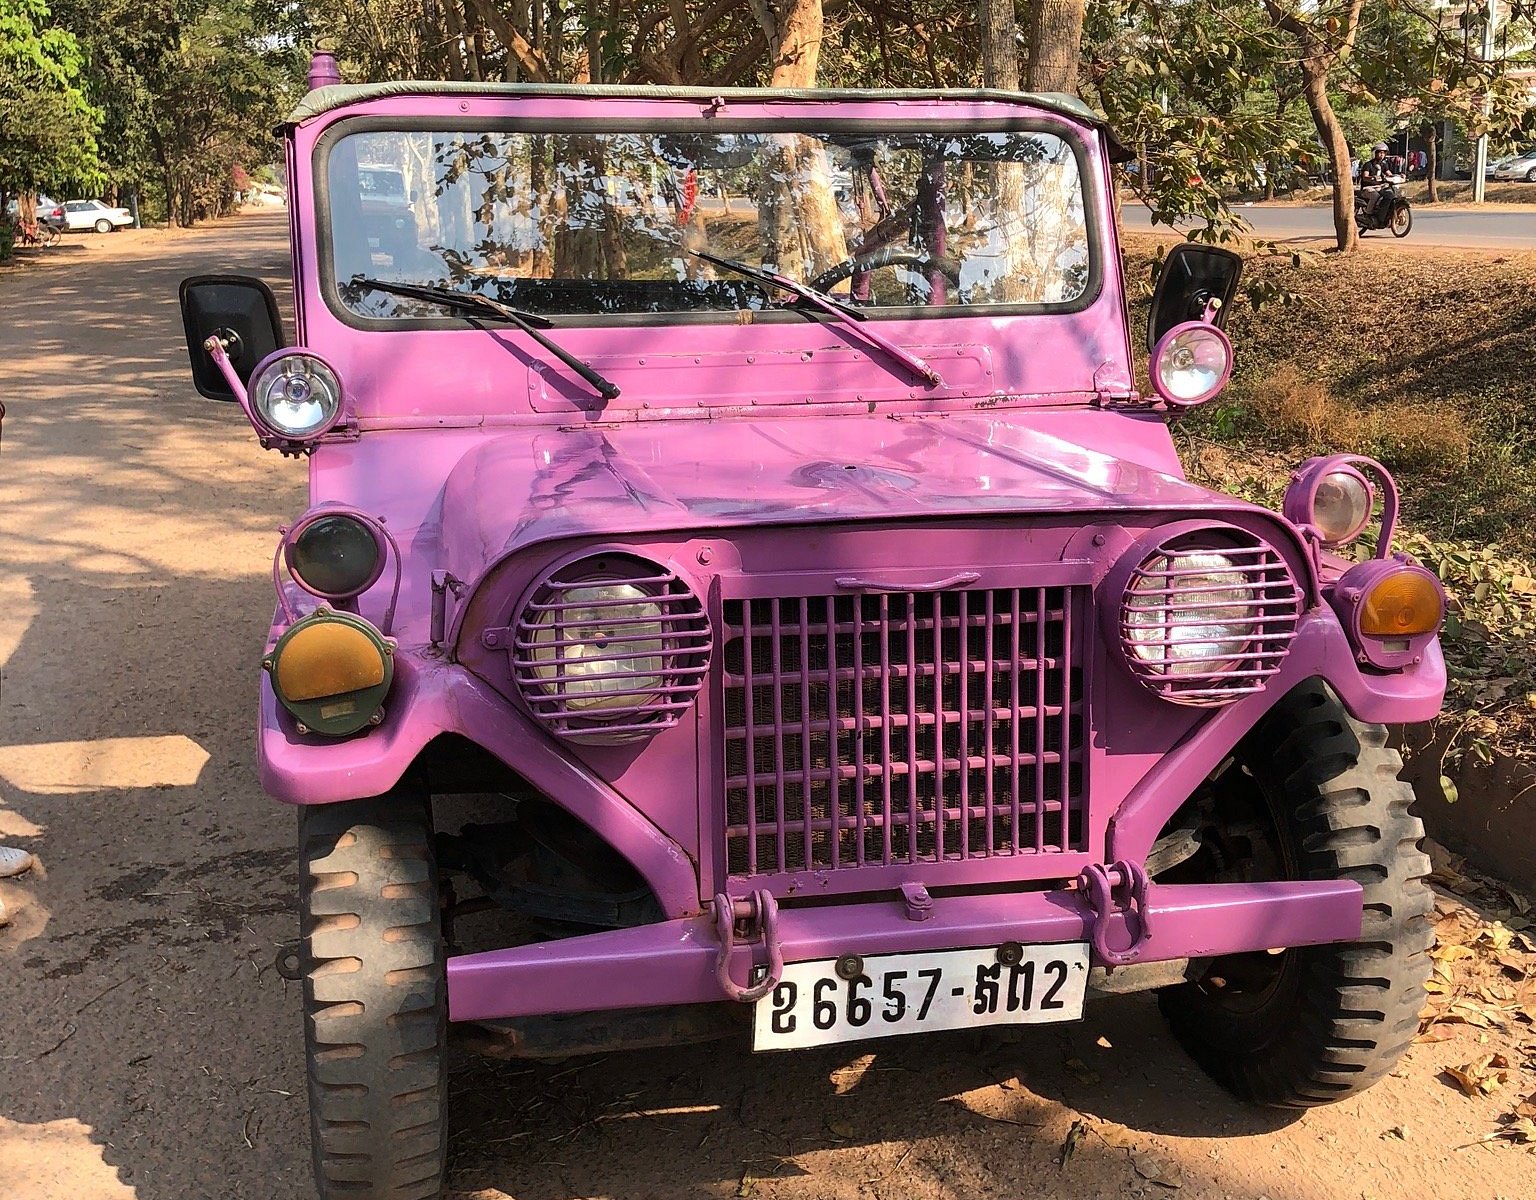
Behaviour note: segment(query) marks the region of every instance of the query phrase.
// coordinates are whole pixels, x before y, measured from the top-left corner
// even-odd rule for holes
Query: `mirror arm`
[[[204,349],[218,367],[230,389],[248,416],[250,415],[249,399],[245,385],[234,368],[228,357],[226,341],[217,334],[211,334],[203,343]]]

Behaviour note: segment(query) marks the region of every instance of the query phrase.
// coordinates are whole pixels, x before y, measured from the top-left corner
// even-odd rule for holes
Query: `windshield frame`
[[[315,141],[311,159],[315,212],[314,233],[320,294],[331,313],[345,326],[364,331],[463,329],[463,317],[367,317],[347,307],[340,294],[334,267],[329,180],[330,155],[343,137],[373,132],[406,132],[583,134],[757,132],[880,134],[920,133],[929,126],[946,133],[1044,133],[1059,138],[1073,153],[1083,200],[1083,218],[1088,254],[1088,272],[1082,292],[1070,301],[1010,304],[892,305],[861,308],[871,321],[977,319],[1076,314],[1091,308],[1100,298],[1105,283],[1105,243],[1101,232],[1103,196],[1092,167],[1095,156],[1078,128],[1063,119],[1039,115],[1037,110],[1026,115],[947,122],[942,117],[868,118],[813,117],[793,120],[786,117],[541,118],[356,115],[331,122]],[[740,325],[742,312],[750,312],[751,324],[802,323],[818,319],[801,307],[770,310],[719,310],[601,314],[542,314],[554,328],[654,327]]]

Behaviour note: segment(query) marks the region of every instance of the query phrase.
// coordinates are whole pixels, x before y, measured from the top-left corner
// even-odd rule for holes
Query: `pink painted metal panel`
[[[709,917],[701,917],[451,958],[448,963],[450,1019],[460,1021],[706,1002],[724,999],[715,971],[718,943]],[[1087,941],[1094,917],[1077,891],[1056,891],[936,898],[929,920],[910,922],[900,900],[779,911],[778,926],[786,963],[828,959],[851,953],[868,955],[997,945],[1007,941],[1035,944]],[[1137,961],[1154,961],[1348,940],[1360,936],[1363,894],[1357,882],[1343,881],[1200,885],[1152,885],[1149,890],[1150,934]],[[747,978],[754,948],[738,947],[732,965],[733,978]],[[1108,940],[1115,946],[1125,941],[1121,918],[1115,916]]]

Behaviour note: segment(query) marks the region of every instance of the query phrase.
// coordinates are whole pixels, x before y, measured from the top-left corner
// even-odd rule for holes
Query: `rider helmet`
[[[1387,152],[1388,148],[1387,144],[1383,142],[1378,142],[1372,147],[1373,153],[1383,153]]]

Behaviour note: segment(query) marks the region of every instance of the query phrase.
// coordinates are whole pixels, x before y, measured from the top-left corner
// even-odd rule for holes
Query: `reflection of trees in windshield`
[[[396,131],[356,134],[340,139],[329,162],[336,275],[343,281],[356,274],[473,288],[529,310],[556,313],[659,312],[760,308],[782,300],[745,281],[721,278],[687,251],[700,250],[773,269],[872,305],[1061,304],[1081,297],[1089,274],[1090,256],[1078,162],[1068,142],[1046,132],[857,135],[762,132],[707,134]],[[430,315],[408,299],[373,293],[347,302],[366,315]]]

